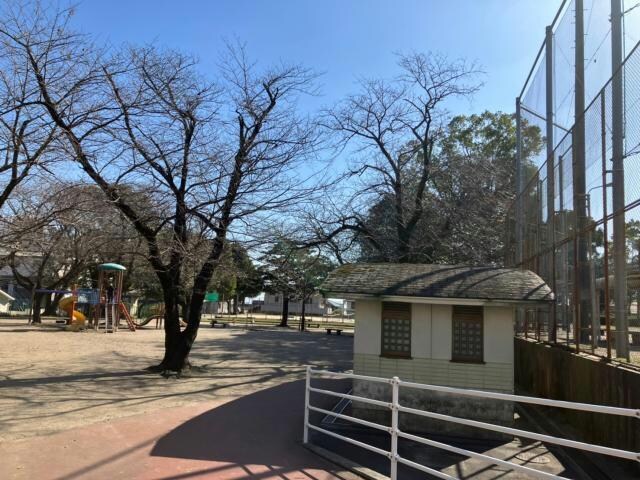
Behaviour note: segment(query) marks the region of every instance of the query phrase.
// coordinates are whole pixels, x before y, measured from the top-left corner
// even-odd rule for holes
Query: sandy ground
[[[213,329],[203,324],[190,359],[198,367],[189,378],[167,379],[142,371],[146,367],[159,362],[163,349],[163,331],[145,328],[134,333],[124,330],[114,334],[97,333],[93,331],[73,333],[45,327],[29,327],[23,322],[0,320],[0,442],[56,433],[64,430],[126,416],[156,411],[166,407],[182,406],[205,401],[229,401],[250,393],[304,377],[304,365],[311,364],[336,370],[351,369],[353,337],[280,330]]]

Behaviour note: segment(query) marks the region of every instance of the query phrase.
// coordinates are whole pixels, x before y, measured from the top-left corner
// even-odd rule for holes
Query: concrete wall
[[[515,342],[515,373],[517,393],[562,400],[640,409],[640,372],[574,353],[561,348],[517,338]],[[618,448],[636,451],[640,451],[640,419],[549,408],[544,412],[554,420],[565,422],[575,430],[579,439]]]
[[[354,373],[385,378],[396,376],[407,381],[456,387],[482,389],[510,393],[514,391],[513,372],[513,309],[509,307],[484,307],[484,363],[479,364],[452,362],[452,305],[412,303],[411,359],[381,357],[381,302],[376,300],[358,300],[355,312]],[[463,417],[509,424],[513,421],[513,407],[511,403],[448,395],[418,390],[402,389],[400,398],[402,405]],[[415,431],[434,431],[457,434],[478,436],[478,429],[468,430],[454,424],[403,415],[401,419],[401,427]],[[388,385],[354,381],[354,393],[360,396],[390,400],[390,391]],[[353,412],[360,416],[381,422],[389,421],[386,411],[355,403]]]

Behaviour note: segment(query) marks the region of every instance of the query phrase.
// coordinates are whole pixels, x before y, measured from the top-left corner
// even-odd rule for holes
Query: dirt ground
[[[339,336],[279,329],[255,330],[211,328],[203,324],[190,359],[197,367],[188,378],[166,378],[144,372],[144,368],[160,361],[163,349],[163,331],[144,328],[134,333],[124,330],[112,335],[90,331],[74,333],[46,327],[30,327],[23,321],[0,320],[0,442],[56,433],[64,430],[131,415],[150,412],[166,407],[179,406],[205,401],[229,401],[253,392],[302,378],[307,364],[338,370],[351,369],[353,337]]]

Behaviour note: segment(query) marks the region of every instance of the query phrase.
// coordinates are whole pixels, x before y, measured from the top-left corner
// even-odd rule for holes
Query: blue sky
[[[237,39],[247,44],[249,54],[265,66],[274,61],[300,62],[322,73],[322,97],[305,104],[311,108],[332,103],[355,89],[354,80],[359,77],[391,77],[396,73],[394,52],[437,51],[454,58],[461,57],[478,62],[486,73],[484,86],[471,103],[464,101],[449,106],[453,113],[467,113],[488,110],[514,111],[514,98],[519,92],[544,36],[544,27],[552,20],[561,0],[324,0],[320,1],[288,0],[221,0],[217,1],[197,0],[82,0],[73,21],[77,27],[115,45],[127,42],[135,44],[152,43],[192,53],[200,58],[203,69],[215,75],[217,59],[226,39]]]

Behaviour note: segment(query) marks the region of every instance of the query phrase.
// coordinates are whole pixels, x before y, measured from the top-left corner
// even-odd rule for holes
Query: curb
[[[366,467],[364,467],[350,460],[323,448],[309,443],[302,443],[303,447],[315,454],[349,471],[354,476],[344,480],[355,480],[359,479],[370,480],[388,480],[390,478]]]

